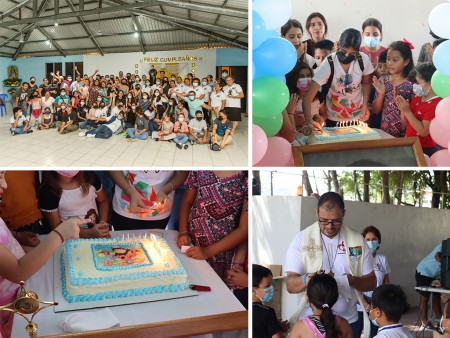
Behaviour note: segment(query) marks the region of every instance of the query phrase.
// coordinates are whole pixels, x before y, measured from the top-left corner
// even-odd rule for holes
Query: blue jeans
[[[111,137],[113,133],[112,134],[112,130],[105,125],[100,125],[100,126],[93,130],[88,131],[87,130],[86,135],[90,134],[94,134],[96,139],[97,138],[107,139]]]
[[[134,128],[128,128],[127,131],[128,135],[132,138],[136,138],[142,140],[146,140],[148,137],[148,132],[146,131],[141,134],[137,135],[136,136]]]
[[[14,128],[10,127],[10,132],[13,133],[13,132],[17,134],[24,134],[28,132],[24,131],[23,130],[25,126],[22,126]]]
[[[151,132],[156,131],[158,131],[159,126],[154,120],[150,120],[148,123],[149,127],[149,129]]]
[[[90,128],[94,127],[95,121],[91,120],[86,120],[79,124],[80,129],[92,129]]]
[[[180,144],[185,144],[188,140],[188,136],[184,135],[183,136],[179,135],[177,135],[173,140],[175,143]]]

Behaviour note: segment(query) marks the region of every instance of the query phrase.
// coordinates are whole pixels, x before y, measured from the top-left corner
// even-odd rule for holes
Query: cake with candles
[[[303,144],[322,144],[340,142],[371,140],[380,139],[381,135],[376,131],[369,127],[367,124],[360,121],[347,121],[343,122],[339,122],[336,127],[324,127],[323,132],[317,131],[313,131],[309,136],[302,135],[301,140]]]
[[[66,242],[60,258],[61,262],[62,293],[65,298],[69,303],[91,301],[156,293],[175,292],[182,291],[189,287],[188,277],[186,271],[164,238],[152,234],[129,237],[129,235],[118,238],[77,239]]]

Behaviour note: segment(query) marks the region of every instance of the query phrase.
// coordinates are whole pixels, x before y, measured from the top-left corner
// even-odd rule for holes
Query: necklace
[[[327,254],[328,264],[329,262],[330,272],[327,274],[330,275],[332,278],[335,275],[333,271],[334,264],[337,256],[337,252],[340,241],[340,233],[339,231],[338,244],[336,247],[336,249],[333,260],[332,261],[326,245],[325,244],[323,240],[323,234],[321,234],[321,238],[323,246],[324,247]]]

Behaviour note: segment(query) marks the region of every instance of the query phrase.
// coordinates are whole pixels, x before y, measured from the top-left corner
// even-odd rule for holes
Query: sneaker
[[[214,144],[211,146],[211,150],[216,151],[221,151],[221,149],[219,145],[218,144]]]
[[[190,143],[192,146],[195,144],[193,140],[191,140]]]
[[[176,146],[177,148],[182,149],[182,145],[177,143]]]
[[[184,146],[185,151],[187,148],[188,150],[188,145],[186,143]]]
[[[17,134],[15,132],[11,132],[12,137],[13,136]]]
[[[120,134],[120,135],[124,136],[128,136],[128,135],[127,131],[125,131]]]
[[[33,133],[33,131],[34,130],[31,129],[27,130],[27,133]]]
[[[131,136],[127,134],[126,137],[128,140],[129,138],[130,140]]]
[[[421,331],[426,330],[434,330],[432,331],[436,330],[436,329],[433,324],[429,321],[425,324],[422,323],[422,324],[419,330]]]
[[[87,134],[86,137],[89,138],[95,138],[95,134]]]
[[[80,132],[79,132],[78,136],[82,137],[86,136],[86,133],[82,131]]]

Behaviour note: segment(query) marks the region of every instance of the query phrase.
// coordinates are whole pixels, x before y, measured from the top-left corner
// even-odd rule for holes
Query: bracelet
[[[128,189],[132,189],[132,186],[129,186],[123,190],[126,192]]]
[[[304,285],[308,284],[307,283],[307,278],[309,275],[309,273],[307,273],[303,275],[302,280]]]
[[[63,237],[59,231],[55,229],[53,229],[52,232],[55,232],[60,237],[62,242],[61,243],[65,242],[64,241],[64,238]]]

